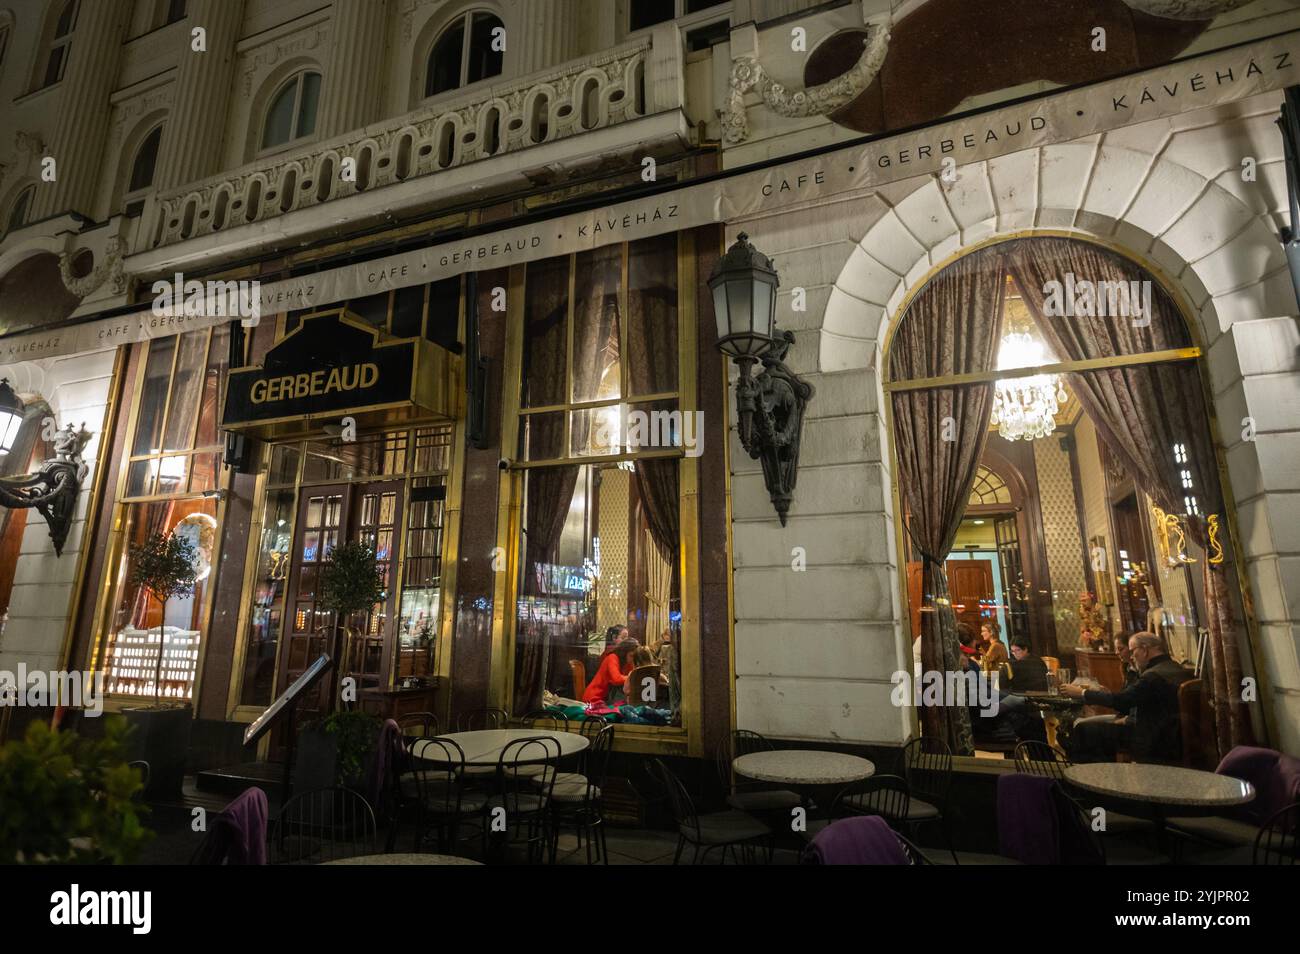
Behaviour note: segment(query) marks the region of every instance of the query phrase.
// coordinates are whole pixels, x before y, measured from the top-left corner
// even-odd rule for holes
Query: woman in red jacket
[[[597,672],[588,685],[583,696],[584,703],[608,703],[609,693],[623,688],[626,678],[633,668],[631,657],[639,645],[636,640],[627,639],[607,649],[601,658]]]

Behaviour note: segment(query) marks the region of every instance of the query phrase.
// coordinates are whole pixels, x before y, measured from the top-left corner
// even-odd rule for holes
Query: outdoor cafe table
[[[393,853],[387,854],[365,855],[334,860],[321,863],[326,866],[335,865],[458,865],[472,865],[481,866],[481,862],[462,857],[440,854],[416,853]]]
[[[467,766],[497,766],[504,749],[513,741],[541,736],[551,738],[558,742],[562,759],[578,754],[589,746],[589,739],[577,733],[536,729],[492,729],[452,733],[440,737],[455,742],[463,750]],[[540,746],[527,746],[518,750],[519,761],[525,763],[545,760]],[[439,758],[425,758],[423,751],[426,746],[416,743],[412,748],[413,757],[437,763]],[[442,750],[435,748],[435,752],[440,754]]]
[[[875,774],[875,765],[869,760],[841,753],[817,750],[770,750],[747,753],[733,760],[732,766],[737,775],[763,782],[773,783],[796,792],[807,802],[816,793],[826,793],[828,802],[838,789],[850,783],[866,779]]]
[[[1119,799],[1150,805],[1162,850],[1165,846],[1165,819],[1169,808],[1176,808],[1179,814],[1205,813],[1216,809],[1242,805],[1255,799],[1255,791],[1251,783],[1229,776],[1181,767],[1146,763],[1090,763],[1068,766],[1064,771],[1065,780],[1078,789]]]

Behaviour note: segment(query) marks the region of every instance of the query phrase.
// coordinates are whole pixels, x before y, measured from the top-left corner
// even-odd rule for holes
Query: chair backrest
[[[952,777],[952,752],[945,741],[936,737],[922,736],[910,740],[901,751],[901,775],[906,779],[912,795],[941,802],[947,797]]]
[[[1060,662],[1058,658],[1053,656],[1042,656],[1041,658],[1048,668],[1049,672],[1054,673],[1059,672],[1060,666]]]
[[[572,681],[573,699],[578,700],[582,700],[586,687],[586,672],[584,663],[578,659],[570,659],[569,664]]]
[[[631,691],[628,695],[628,702],[633,705],[642,705],[663,709],[668,687],[660,687],[659,682],[661,667],[655,664],[636,667],[629,675],[627,681]]]
[[[519,719],[519,725],[524,728],[539,728],[552,729],[556,731],[567,731],[569,721],[565,713],[542,709],[537,709],[529,712]]]
[[[735,730],[732,734],[732,740],[733,758],[737,758],[754,752],[771,751],[774,747],[768,739],[759,733],[748,730]]]
[[[579,723],[580,729],[580,734],[590,739],[595,737],[606,726],[614,725],[600,718],[586,718]]]
[[[362,795],[350,789],[331,787],[295,795],[284,805],[276,822],[273,838],[277,864],[311,864],[373,854],[377,852],[377,827],[374,811]]]
[[[608,767],[614,736],[614,724],[603,725],[585,752],[584,773],[588,781],[588,801],[598,797],[597,792],[603,792],[607,779]]]
[[[531,736],[510,741],[503,749],[498,760],[497,776],[502,804],[505,808],[508,824],[511,815],[519,816],[535,813],[537,805],[544,809],[549,804],[558,770],[561,749],[558,740],[550,736]],[[519,771],[523,768],[541,768],[539,772],[531,773]],[[535,800],[540,795],[540,802]]]
[[[1282,809],[1300,800],[1300,760],[1272,749],[1244,745],[1235,747],[1224,756],[1215,769],[1216,773],[1250,782],[1256,792],[1255,798],[1239,811],[1229,814],[1260,826]]]
[[[800,861],[805,864],[846,865],[907,865],[912,863],[900,839],[885,820],[878,816],[858,816],[834,821],[821,830],[804,850]]]
[[[1203,680],[1195,678],[1186,680],[1178,686],[1177,695],[1183,766],[1194,768],[1209,768],[1209,763],[1206,754],[1208,700],[1204,698]]]
[[[907,780],[900,776],[892,775],[878,775],[850,784],[837,795],[831,809],[831,816],[840,818],[855,815],[880,815],[893,822],[907,818],[910,810],[911,791]]]
[[[1064,769],[1071,764],[1067,756],[1062,752],[1044,742],[1032,740],[1018,742],[1014,751],[1014,758],[1017,771],[1022,773],[1053,778],[1059,781],[1064,780]]]
[[[435,736],[414,740],[410,746],[411,764],[421,804],[425,804],[432,792],[441,792],[447,794],[458,810],[463,777],[462,773],[465,759],[463,749],[453,739]]]
[[[459,713],[457,720],[457,731],[470,731],[508,728],[509,715],[506,710],[499,708],[482,708]]]
[[[210,823],[206,835],[190,860],[191,865],[266,865],[268,799],[260,788],[250,787],[234,799]]]
[[[396,719],[404,734],[421,738],[434,737],[441,734],[439,718],[433,712],[421,711],[404,714]],[[408,732],[407,729],[414,729],[414,732]]]
[[[662,760],[653,757],[648,764],[651,774],[664,790],[667,796],[674,821],[678,826],[693,830],[698,839],[700,831],[698,817],[693,801],[682,782]]]
[[[1286,806],[1275,813],[1261,827],[1254,844],[1253,865],[1282,865],[1293,866],[1300,863],[1300,802]]]

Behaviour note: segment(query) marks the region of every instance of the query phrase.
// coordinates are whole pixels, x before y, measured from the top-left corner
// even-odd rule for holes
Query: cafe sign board
[[[222,425],[227,430],[247,432],[267,440],[319,431],[322,425],[350,417],[359,425],[457,417],[459,363],[455,356],[423,338],[391,339],[343,308],[307,315],[299,326],[268,352],[262,365],[233,369],[229,375]]]

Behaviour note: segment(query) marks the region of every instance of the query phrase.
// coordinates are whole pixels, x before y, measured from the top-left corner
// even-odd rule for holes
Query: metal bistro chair
[[[908,741],[900,754],[901,774],[907,781],[911,796],[907,816],[903,820],[908,828],[908,834],[914,837],[917,828],[932,821],[939,824],[955,864],[958,863],[946,814],[952,777],[952,753],[946,742],[938,738],[922,736]]]
[[[736,846],[750,847],[759,842],[766,848],[766,860],[770,864],[774,851],[774,834],[766,824],[741,811],[733,810],[699,815],[681,780],[658,758],[650,760],[649,766],[652,774],[667,793],[673,817],[678,829],[679,839],[673,862],[677,865],[688,842],[693,848],[692,864],[697,863],[714,850],[721,850],[724,864],[729,849],[734,857]]]
[[[435,713],[424,711],[407,713],[395,720],[404,735],[413,736],[419,738],[427,738],[439,736],[441,732],[439,720]],[[416,729],[416,732],[407,732],[408,729]]]
[[[905,824],[910,811],[911,793],[906,779],[895,775],[877,775],[851,784],[839,792],[833,802],[829,813],[832,820],[855,815],[866,815],[879,816],[896,831]],[[806,837],[809,841],[830,821],[817,821],[808,826],[809,830]]]
[[[497,765],[498,792],[488,798],[485,810],[483,839],[485,856],[490,856],[495,834],[505,836],[494,841],[502,858],[506,860],[510,847],[525,845],[529,863],[540,863],[550,846],[550,807],[561,750],[558,740],[548,736],[534,736],[514,740],[507,744],[500,754]],[[531,777],[521,774],[520,769],[527,765],[540,765],[544,771]]]
[[[272,840],[277,864],[313,864],[377,853],[377,827],[374,812],[364,797],[355,791],[339,787],[331,787],[295,795],[284,805],[275,824]]]
[[[567,827],[575,829],[580,846],[585,841],[588,864],[602,860],[608,865],[608,860],[603,813],[603,795],[615,730],[613,724],[606,724],[600,728],[591,744],[583,753],[582,773],[557,773],[552,793],[551,864],[555,863],[560,830]]]
[[[1064,771],[1071,763],[1067,756],[1060,750],[1043,742],[1034,740],[1027,740],[1017,743],[1014,752],[1016,770],[1021,773],[1053,778],[1058,781],[1064,781]]]
[[[503,708],[482,708],[459,713],[456,722],[457,732],[507,729],[509,725],[509,713]],[[466,780],[481,786],[488,785],[497,773],[497,765],[466,765],[463,770]]]
[[[788,817],[791,810],[804,804],[801,796],[793,791],[782,789],[773,789],[763,783],[753,782],[735,782],[732,764],[735,758],[755,752],[773,750],[772,743],[760,734],[747,730],[736,730],[720,743],[715,761],[723,788],[727,792],[726,803],[732,809],[759,814],[770,814],[781,813]]]
[[[1253,865],[1282,865],[1293,866],[1300,863],[1300,803],[1294,803],[1278,811],[1262,825],[1254,845]]]
[[[521,728],[543,731],[568,731],[568,717],[562,713],[541,709],[531,711],[519,719],[519,724]],[[519,767],[518,771],[526,778],[531,778],[539,776],[544,772],[543,766],[535,764],[527,764]]]
[[[414,852],[422,852],[429,827],[436,829],[439,852],[454,855],[460,828],[467,823],[482,825],[487,796],[480,792],[466,791],[464,783],[464,752],[453,739],[438,737],[418,739],[411,745],[414,792],[410,801],[415,804],[417,817]]]

